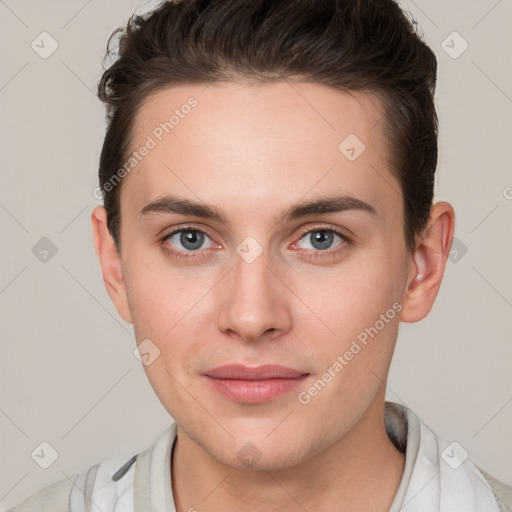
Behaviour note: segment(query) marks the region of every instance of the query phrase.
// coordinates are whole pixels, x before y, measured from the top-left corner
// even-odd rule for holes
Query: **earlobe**
[[[453,238],[455,219],[455,214],[452,206],[445,202],[439,202],[432,206],[429,222],[411,256],[408,279],[400,321],[415,322],[425,318],[432,307],[440,287]]]
[[[93,209],[91,216],[93,240],[96,253],[99,259],[106,289],[118,312],[123,319],[129,323],[133,323],[130,311],[128,305],[128,301],[122,269],[121,258],[110,233],[108,229],[106,212],[103,207],[99,206]]]

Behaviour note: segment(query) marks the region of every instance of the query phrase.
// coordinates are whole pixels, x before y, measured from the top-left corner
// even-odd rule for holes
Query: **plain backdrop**
[[[135,0],[0,0],[2,61],[0,79],[2,186],[0,196],[0,221],[2,228],[2,252],[0,278],[1,335],[0,380],[0,509],[10,508],[38,489],[77,472],[111,455],[126,454],[127,458],[150,445],[171,420],[152,389],[136,356],[133,330],[118,315],[105,290],[91,237],[90,213],[99,202],[92,194],[97,184],[97,166],[105,129],[104,108],[95,95],[108,36],[136,10],[142,12],[153,4]],[[407,405],[432,429],[447,440],[455,440],[471,454],[472,461],[508,484],[512,484],[512,180],[510,151],[512,131],[512,3],[508,0],[404,0],[401,5],[413,15],[438,58],[439,68],[436,98],[440,127],[436,199],[449,201],[456,209],[456,238],[436,303],[427,319],[417,324],[402,324],[388,383],[388,399]],[[49,442],[59,457],[45,470],[31,456]],[[41,250],[47,250],[46,261],[41,261]]]

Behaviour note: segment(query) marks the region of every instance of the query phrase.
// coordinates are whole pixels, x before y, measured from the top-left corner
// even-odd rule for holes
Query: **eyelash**
[[[298,240],[302,240],[303,236],[319,231],[324,231],[333,233],[342,238],[342,243],[337,249],[331,250],[315,250],[307,249],[305,250],[312,253],[308,258],[323,258],[332,256],[336,256],[339,252],[343,251],[346,247],[351,247],[353,240],[343,233],[330,227],[322,226],[316,226],[318,227],[311,228],[300,235]],[[183,232],[195,232],[203,234],[210,238],[212,238],[204,231],[191,226],[182,226],[170,232],[160,239],[160,242],[164,251],[174,257],[182,259],[198,258],[195,254],[201,252],[201,250],[193,251],[183,251],[172,249],[165,242],[174,235]]]

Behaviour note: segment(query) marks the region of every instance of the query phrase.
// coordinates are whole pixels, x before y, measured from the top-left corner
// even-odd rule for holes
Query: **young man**
[[[12,510],[63,510],[215,512],[250,511],[440,511],[491,512],[511,510],[510,489],[473,465],[457,445],[439,438],[407,408],[385,401],[386,381],[400,322],[418,322],[428,314],[439,290],[454,231],[454,210],[447,202],[432,203],[437,153],[437,119],[433,101],[437,61],[393,0],[186,0],[166,2],[147,16],[132,18],[120,40],[120,56],[103,75],[98,94],[107,105],[109,122],[100,162],[100,193],[105,202],[92,213],[94,242],[108,292],[122,318],[133,324],[145,372],[163,405],[175,421],[148,449],[127,461],[113,457],[40,491]]]

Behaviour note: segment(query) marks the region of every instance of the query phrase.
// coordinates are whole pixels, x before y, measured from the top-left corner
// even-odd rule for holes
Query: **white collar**
[[[450,443],[437,436],[409,409],[404,406],[386,401],[385,422],[388,434],[397,447],[407,449],[403,476],[389,512],[452,512],[456,511],[473,512],[500,512],[492,491],[484,476],[472,463],[459,443]],[[138,512],[176,512],[171,488],[171,453],[176,438],[177,426],[174,422],[162,432],[151,446],[126,463],[126,458],[115,457],[104,460],[78,476],[70,496],[71,512],[88,512],[98,508],[104,512],[124,512],[129,509]],[[118,481],[113,481],[111,476],[124,465],[124,474]]]
[[[482,473],[474,466],[463,447],[455,442],[449,442],[438,436],[409,409],[399,404],[386,402],[386,427],[391,439],[407,436],[406,458],[403,476],[389,512],[451,512],[455,511],[474,512],[500,512],[492,490]]]

